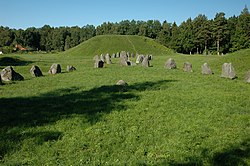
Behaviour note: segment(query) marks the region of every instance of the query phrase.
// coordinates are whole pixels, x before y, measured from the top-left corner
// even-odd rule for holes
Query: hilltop
[[[79,56],[83,55],[88,56],[93,56],[97,54],[108,53],[113,54],[111,53],[116,53],[124,50],[133,53],[148,54],[159,55],[163,55],[168,54],[172,50],[156,42],[152,39],[145,37],[140,36],[124,35],[100,35],[102,36],[97,36],[90,39],[80,44],[79,45],[64,52],[61,54],[65,54],[75,56]]]

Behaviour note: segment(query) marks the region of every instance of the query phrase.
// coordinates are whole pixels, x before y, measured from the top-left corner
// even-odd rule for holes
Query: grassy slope
[[[250,164],[249,154],[250,112],[250,85],[243,82],[243,77],[249,68],[250,58],[250,50],[244,50],[224,57],[212,56],[188,56],[172,53],[168,50],[164,51],[157,49],[151,52],[154,56],[152,63],[153,67],[144,68],[140,66],[128,67],[120,67],[117,63],[117,59],[113,60],[116,64],[109,65],[103,69],[93,69],[92,58],[94,54],[118,52],[113,48],[109,50],[101,50],[95,51],[99,48],[107,49],[102,44],[114,39],[116,44],[121,42],[125,49],[119,48],[118,50],[133,51],[116,36],[100,37],[104,42],[100,45],[88,41],[60,55],[16,55],[22,59],[20,66],[15,66],[16,70],[24,75],[25,81],[6,84],[0,87],[0,121],[1,125],[0,132],[0,163],[14,165],[26,164],[35,165],[87,165],[112,165],[123,164],[134,165],[138,164],[175,165],[181,164],[212,165],[232,164],[230,165]],[[51,76],[46,73],[53,62],[61,63],[64,70],[67,64],[74,64],[78,71]],[[232,62],[238,74],[239,78],[235,80],[229,80],[220,78],[221,65],[225,62]],[[46,77],[32,78],[28,72],[32,63],[40,65]],[[201,76],[200,67],[203,62],[209,62],[215,74],[211,76]],[[169,71],[163,68],[165,61],[171,56],[177,61],[178,69]],[[181,68],[184,61],[192,62],[194,69],[194,73],[183,73]],[[128,36],[138,49],[151,47],[151,45],[136,45],[145,42],[139,37]],[[124,79],[130,85],[126,89],[113,86],[118,79]],[[88,47],[95,44],[96,48]],[[95,37],[92,41],[99,41]]]

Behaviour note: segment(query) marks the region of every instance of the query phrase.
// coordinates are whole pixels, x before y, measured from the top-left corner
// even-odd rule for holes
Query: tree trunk
[[[220,47],[220,43],[218,39],[217,41],[217,54],[220,55],[220,51],[219,53]]]
[[[197,54],[199,54],[199,49],[197,45]]]
[[[207,41],[205,41],[205,47],[204,54],[207,55]]]

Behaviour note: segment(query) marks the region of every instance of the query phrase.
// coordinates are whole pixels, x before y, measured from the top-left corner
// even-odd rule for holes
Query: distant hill
[[[82,43],[77,46],[66,51],[62,54],[66,54],[74,56],[83,56],[81,55],[90,56],[99,55],[103,53],[103,54],[110,53],[110,54],[115,53],[122,51],[127,51],[131,53],[147,54],[160,55],[168,54],[173,51],[172,50],[156,42],[152,39],[145,37],[140,36],[120,35],[100,35],[102,36],[97,36],[90,39]]]

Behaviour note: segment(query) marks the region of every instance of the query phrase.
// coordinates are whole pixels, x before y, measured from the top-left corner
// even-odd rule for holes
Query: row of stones
[[[24,80],[24,77],[20,74],[15,71],[12,66],[8,66],[2,70],[1,73],[0,82],[2,85],[2,80],[5,81],[19,81]],[[48,73],[50,74],[54,74],[61,73],[61,65],[59,64],[54,63],[50,68]],[[30,70],[31,75],[37,77],[43,76],[41,69],[37,66],[33,65]],[[66,70],[69,72],[76,70],[77,69],[73,66],[68,65]]]
[[[133,52],[131,55],[129,52],[122,51],[119,53],[115,54],[114,53],[112,57],[115,58],[119,57],[120,59],[119,63],[123,66],[129,66],[141,64],[145,67],[149,67],[150,65],[149,61],[152,60],[152,55],[143,55],[137,54],[136,63],[134,63],[128,58],[130,57],[134,57],[134,56]],[[94,59],[94,68],[103,68],[105,63],[108,64],[112,64],[111,58],[109,53],[105,55],[101,54],[100,56],[98,55],[94,56],[93,61]]]
[[[221,77],[232,79],[233,79],[237,78],[235,70],[232,64],[230,63],[224,63],[222,66],[222,70]],[[207,75],[214,74],[208,63],[205,63],[201,66],[202,74]],[[164,67],[167,69],[176,69],[177,67],[176,63],[174,59],[171,58],[167,60]],[[192,64],[188,62],[185,62],[183,66],[183,71],[189,72],[193,72],[192,68]],[[250,71],[248,71],[245,78],[246,82],[250,83]]]

